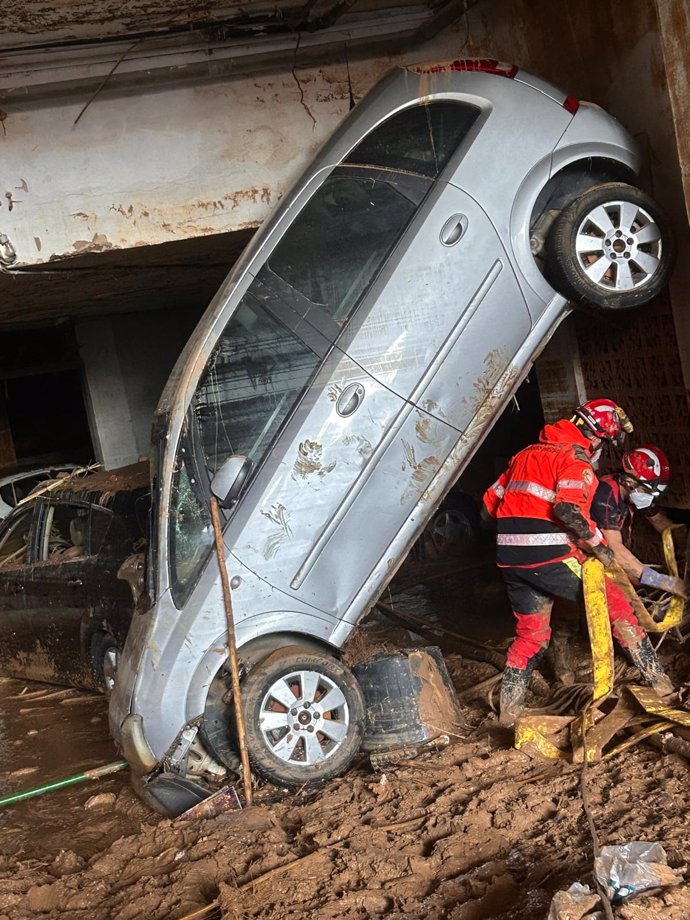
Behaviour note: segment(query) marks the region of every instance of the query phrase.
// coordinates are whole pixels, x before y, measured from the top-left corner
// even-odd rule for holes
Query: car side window
[[[16,505],[16,500],[12,483],[8,483],[0,488],[0,497],[8,506],[13,507]]]
[[[40,474],[38,475],[28,476],[15,481],[14,486],[16,501],[17,503],[27,497],[37,485],[48,478],[46,474]]]
[[[395,114],[371,131],[354,149],[343,162],[350,164],[370,165],[396,170],[413,172],[431,178],[437,178],[454,152],[473,126],[481,111],[478,107],[465,103],[453,101],[441,101],[411,106]]]
[[[352,314],[362,295],[371,284],[416,211],[419,200],[407,194],[394,175],[367,175],[365,171],[341,169],[329,176],[296,218],[267,260],[267,269],[327,313],[340,325]],[[265,270],[258,278],[265,278]]]
[[[47,507],[45,515],[38,561],[62,562],[89,555],[89,507],[66,504],[55,504]]]
[[[0,541],[0,568],[14,568],[23,565],[29,561],[28,556],[34,512],[33,506],[22,513],[17,515]]]
[[[126,529],[121,519],[109,510],[92,507],[89,533],[89,555],[97,555],[103,551],[121,548],[127,539]]]

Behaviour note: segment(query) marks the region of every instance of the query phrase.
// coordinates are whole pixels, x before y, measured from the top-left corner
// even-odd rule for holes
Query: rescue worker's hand
[[[640,584],[646,586],[662,590],[683,598],[688,598],[685,582],[680,578],[658,572],[649,566],[644,566],[640,578]]]
[[[614,554],[610,547],[600,544],[592,547],[588,547],[588,551],[596,558],[600,561],[605,568],[610,568],[613,564],[615,559]]]

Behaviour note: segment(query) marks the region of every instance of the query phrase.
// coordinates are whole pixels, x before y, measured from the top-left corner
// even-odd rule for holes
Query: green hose
[[[40,786],[13,793],[0,797],[0,807],[45,794],[55,790],[98,778],[125,769],[128,765],[126,761],[118,761],[81,772]]]

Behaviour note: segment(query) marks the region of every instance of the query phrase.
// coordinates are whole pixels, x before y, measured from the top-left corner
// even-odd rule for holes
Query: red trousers
[[[583,595],[581,576],[564,562],[555,562],[532,568],[501,568],[517,624],[515,638],[508,651],[507,662],[508,667],[524,670],[532,666],[535,656],[548,646],[551,636],[550,620],[554,597],[559,597],[572,601],[579,601]],[[621,588],[607,578],[606,583],[607,606],[613,635],[623,648],[635,647],[645,635],[637,620],[632,607]]]

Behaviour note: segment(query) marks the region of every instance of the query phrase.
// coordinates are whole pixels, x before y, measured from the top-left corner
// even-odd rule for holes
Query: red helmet
[[[667,487],[670,479],[670,466],[666,455],[657,447],[653,445],[644,445],[623,454],[621,462],[624,473],[649,491],[663,492]]]
[[[624,432],[629,433],[633,431],[633,426],[624,410],[611,400],[603,398],[590,400],[576,408],[574,413],[575,417],[585,424],[597,437],[613,441],[619,439]]]

